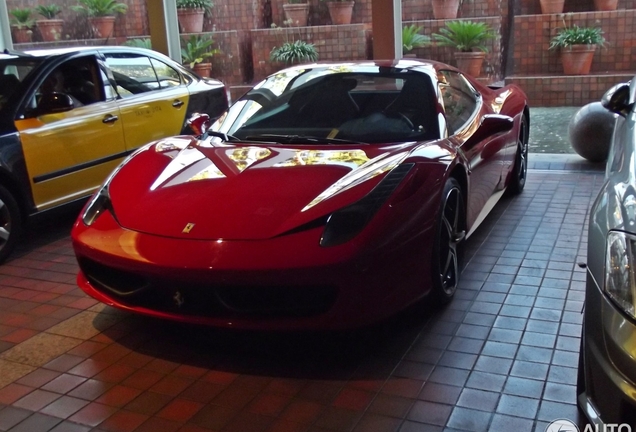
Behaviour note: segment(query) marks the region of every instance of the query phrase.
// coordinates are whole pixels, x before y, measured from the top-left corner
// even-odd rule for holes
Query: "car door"
[[[123,122],[126,145],[129,150],[134,149],[152,141],[168,136],[180,134],[184,125],[189,96],[188,90],[180,73],[174,68],[162,61],[142,54],[121,52],[104,52],[105,62],[109,69],[116,86],[119,96],[118,103]]]
[[[501,190],[503,183],[503,162],[505,158],[506,139],[500,135],[483,139],[472,139],[482,135],[476,133],[479,127],[482,115],[487,114],[481,98],[466,79],[459,72],[443,70],[438,73],[439,90],[443,101],[447,126],[452,140],[458,144],[466,157],[469,165],[469,186],[470,190],[467,195],[467,219],[468,226],[472,226],[492,195]]]
[[[81,55],[63,62],[42,77],[39,85],[29,99],[29,105],[23,116],[14,122],[19,132],[36,210],[43,210],[87,196],[97,188],[125,155],[123,128],[113,89],[108,83],[95,55]],[[63,94],[74,102],[59,112],[53,112],[39,105],[48,93],[58,95]]]

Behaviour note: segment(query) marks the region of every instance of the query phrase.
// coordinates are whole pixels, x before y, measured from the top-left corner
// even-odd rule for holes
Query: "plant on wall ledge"
[[[31,42],[32,32],[31,28],[34,24],[34,21],[31,17],[33,10],[29,8],[17,8],[10,11],[11,18],[10,21],[13,32],[13,38],[15,43],[24,43]]]
[[[49,5],[40,5],[36,6],[35,11],[45,19],[36,19],[36,25],[44,42],[55,41],[61,38],[64,20],[56,18],[59,13],[61,13],[61,8],[55,4],[51,4]]]
[[[561,52],[561,57],[565,75],[584,75],[589,74],[594,54],[597,46],[605,46],[605,40],[602,29],[598,27],[581,27],[574,25],[575,26],[561,28],[555,36],[551,39],[550,50],[559,49]]]
[[[457,62],[458,68],[475,77],[479,77],[482,64],[488,49],[485,43],[495,38],[496,34],[487,23],[464,20],[447,22],[445,27],[440,29],[439,32],[432,35],[434,40],[441,46],[448,46],[456,50],[454,55]]]
[[[182,39],[181,55],[182,59],[182,63],[186,65],[201,76],[210,77],[211,62],[205,61],[221,51],[220,50],[212,47],[214,40],[210,38],[203,37],[199,35],[193,35],[188,39]]]
[[[210,0],[177,0],[176,4],[179,24],[183,33],[198,33],[202,32],[203,28],[204,15],[211,12],[214,3]]]
[[[352,20],[353,9],[355,2],[351,0],[320,0],[322,1],[326,1],[329,12],[330,17],[333,25],[350,24]]]
[[[403,27],[402,34],[403,54],[409,54],[412,50],[416,48],[425,46],[429,44],[431,40],[430,37],[420,34],[424,27],[420,26],[416,26],[415,24]]]
[[[457,18],[459,10],[462,0],[432,0],[433,13],[434,19],[453,19]]]
[[[318,53],[314,45],[302,40],[297,40],[290,42],[286,42],[279,47],[274,47],[270,53],[270,60],[290,64],[295,64],[307,62],[315,62],[318,58]]]
[[[128,7],[125,3],[121,3],[114,0],[78,0],[79,4],[71,7],[75,11],[81,13],[87,16],[90,23],[91,23],[94,35],[99,38],[107,38],[111,36],[114,28],[115,16],[126,12]]]
[[[309,3],[305,0],[288,0],[287,4],[283,4],[283,9],[286,17],[286,21],[291,23],[291,26],[300,26],[298,27],[306,26],[308,21]]]

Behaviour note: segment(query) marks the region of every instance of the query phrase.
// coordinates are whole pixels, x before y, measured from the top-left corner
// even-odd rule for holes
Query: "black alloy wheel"
[[[456,291],[460,274],[460,261],[458,255],[458,245],[465,238],[464,222],[465,218],[463,193],[459,184],[456,179],[450,178],[446,183],[443,191],[440,212],[437,223],[437,229],[433,254],[433,294],[442,305],[451,301]]]
[[[528,144],[529,136],[528,123],[524,114],[521,121],[519,135],[517,143],[517,154],[515,158],[515,163],[508,189],[512,195],[520,194],[524,189],[527,177],[528,151]]]
[[[5,188],[0,185],[0,262],[4,261],[14,248],[22,229],[22,223],[19,208],[17,203],[10,192]]]

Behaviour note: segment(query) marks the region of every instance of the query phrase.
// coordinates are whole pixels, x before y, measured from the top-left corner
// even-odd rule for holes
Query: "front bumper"
[[[81,270],[77,280],[81,289],[101,302],[124,310],[164,319],[229,328],[281,330],[322,330],[360,327],[391,316],[424,296],[430,279],[430,267],[422,264],[430,261],[430,254],[423,245],[430,244],[421,238],[393,247],[380,248],[370,252],[351,245],[322,249],[318,244],[322,227],[263,241],[203,241],[168,238],[124,230],[105,214],[93,227],[86,227],[79,220],[73,230],[73,243]]]
[[[578,404],[592,424],[599,427],[612,424],[636,426],[636,324],[619,311],[611,300],[603,294],[594,279],[588,273],[585,312],[585,327],[581,354],[583,357],[583,373],[580,378],[584,380],[579,390],[584,390],[578,396]]]

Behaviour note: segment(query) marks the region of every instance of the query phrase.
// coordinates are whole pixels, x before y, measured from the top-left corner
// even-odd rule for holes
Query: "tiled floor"
[[[602,172],[572,156],[556,157],[550,155],[534,158],[525,192],[519,197],[503,200],[465,246],[465,269],[456,298],[446,310],[435,311],[421,305],[381,325],[350,334],[268,334],[228,332],[145,319],[109,309],[88,298],[75,286],[76,267],[68,235],[73,216],[65,216],[31,229],[28,237],[14,258],[0,267],[0,431],[22,432],[141,431],[211,431],[238,432],[273,431],[341,431],[372,432],[395,431],[544,431],[549,422],[558,418],[579,419],[575,403],[575,388],[585,273],[575,265],[585,257],[587,211],[602,180]]]

